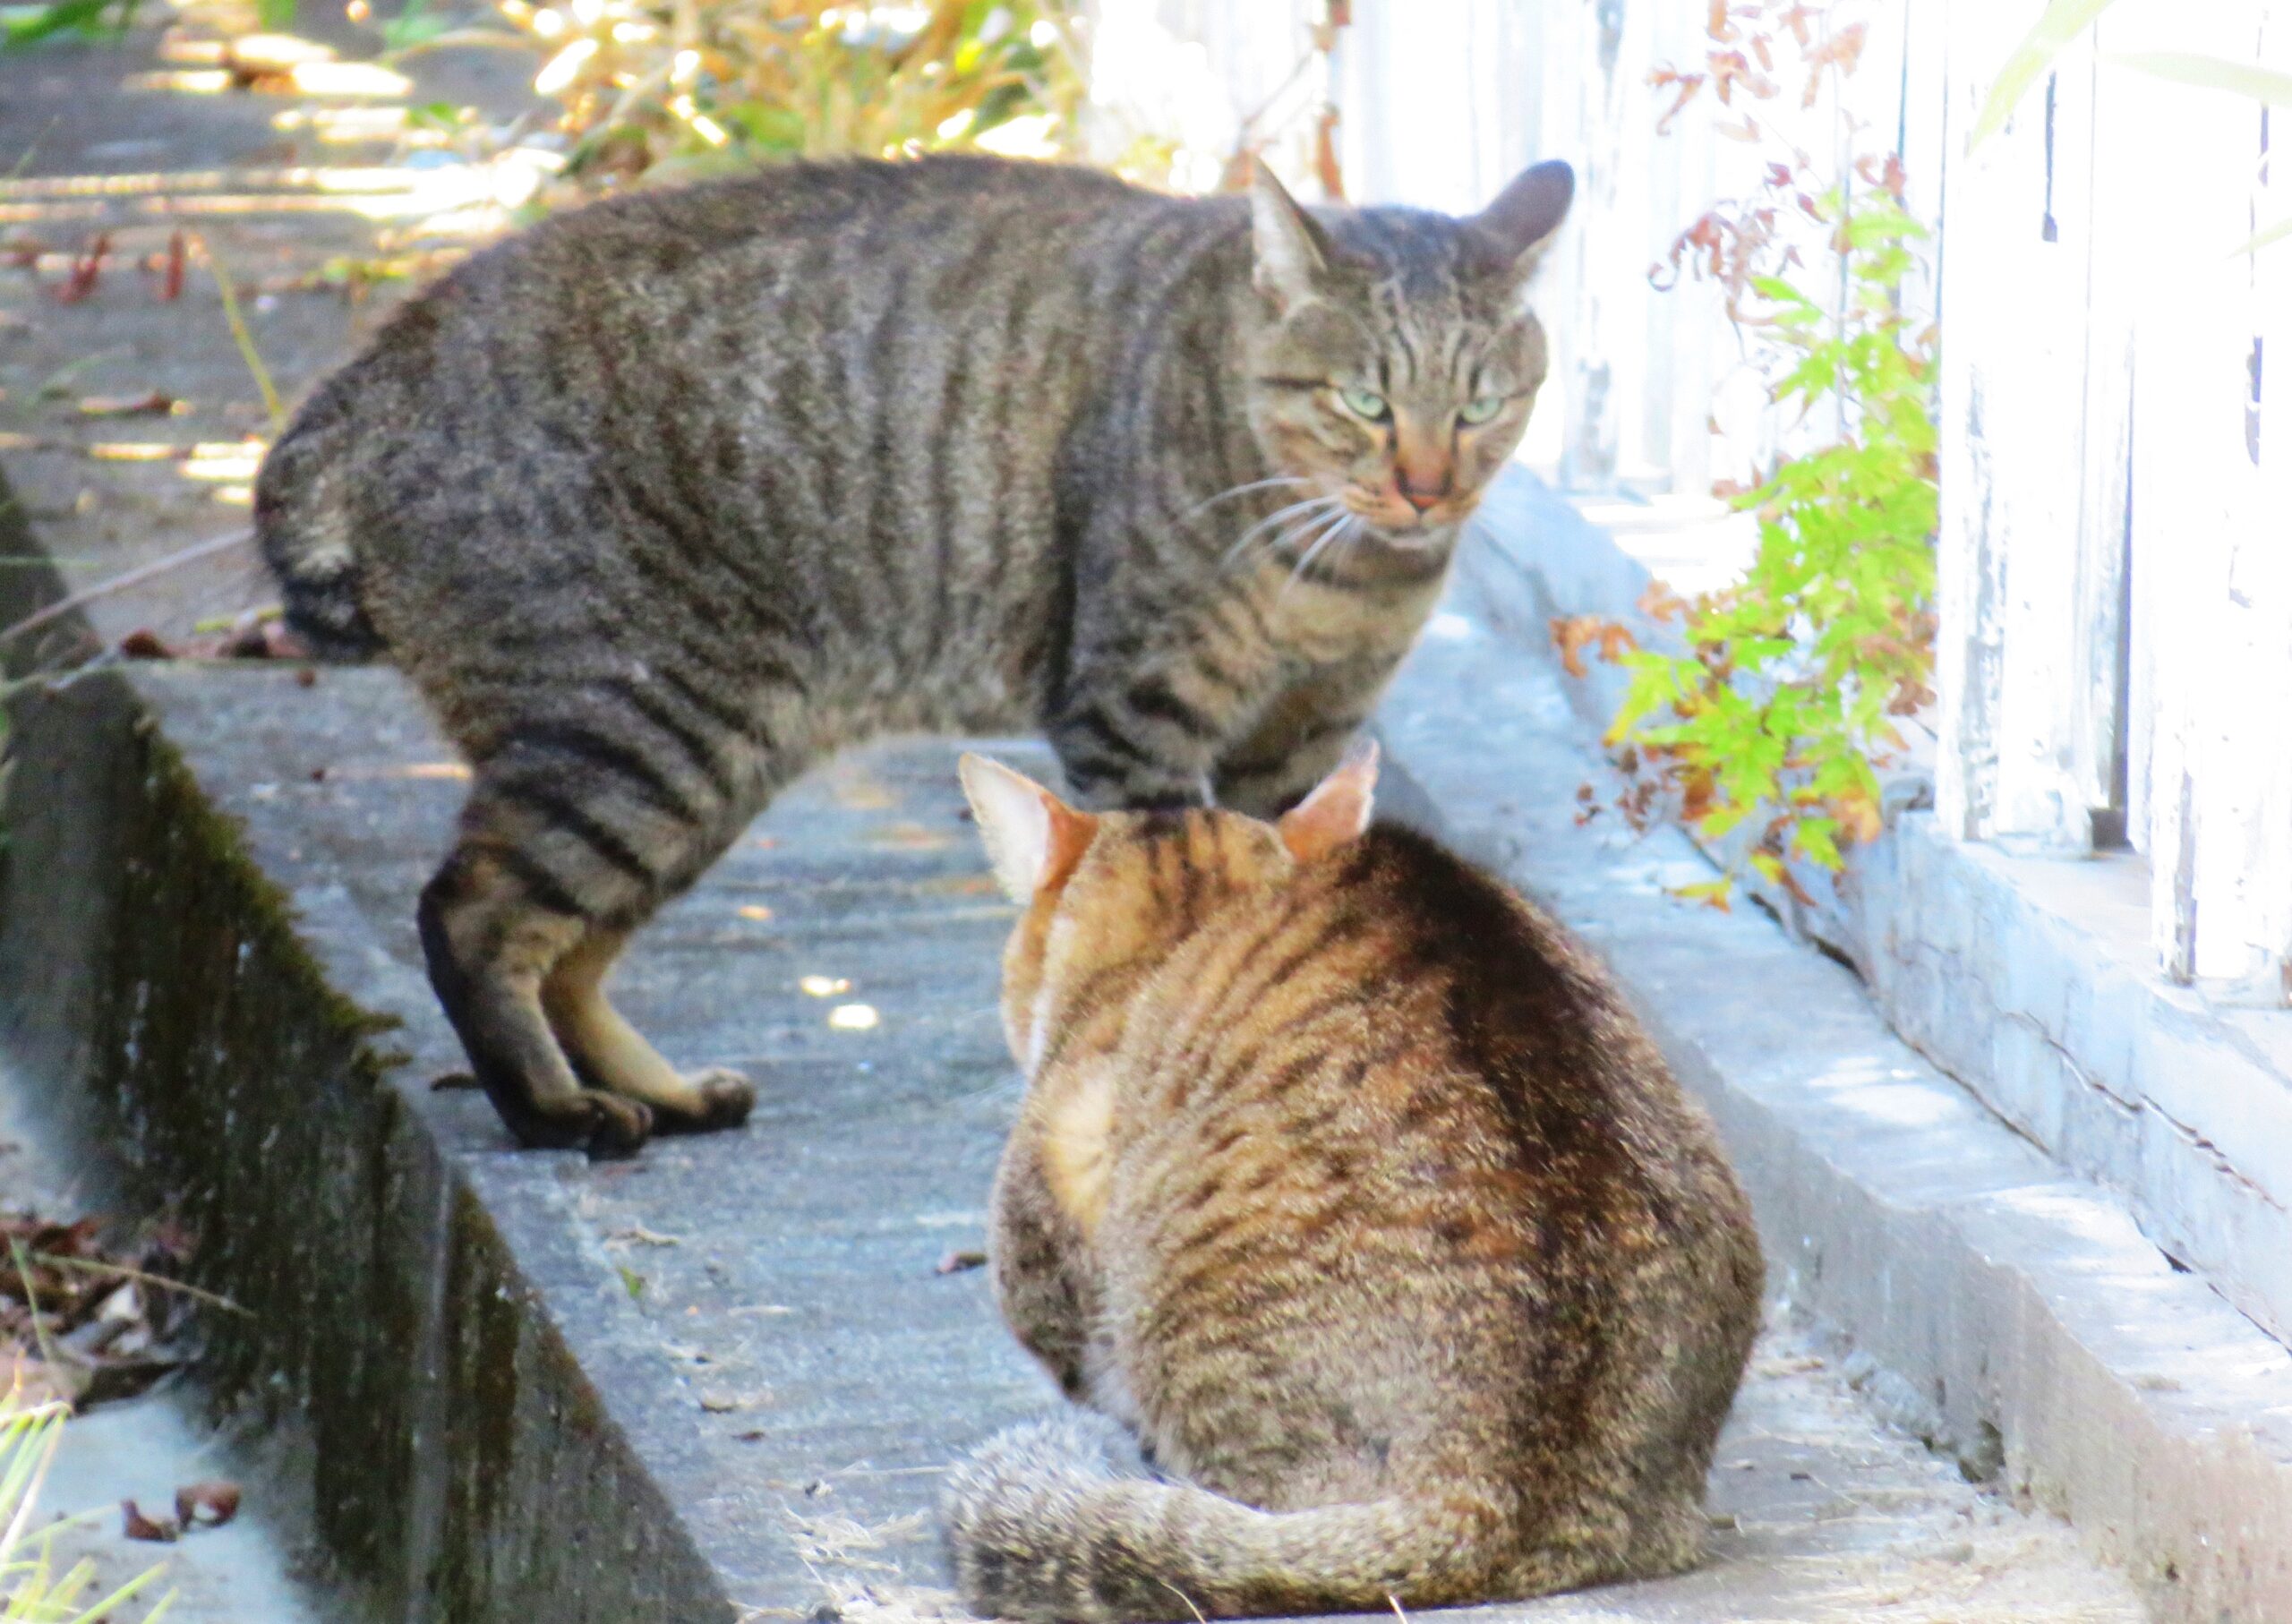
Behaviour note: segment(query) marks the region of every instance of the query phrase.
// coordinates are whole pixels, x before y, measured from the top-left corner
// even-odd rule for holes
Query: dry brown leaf
[[[1659,622],[1666,622],[1681,618],[1687,612],[1687,601],[1663,581],[1652,580],[1638,600],[1637,606],[1642,613]]]
[[[1582,615],[1552,618],[1549,623],[1550,634],[1567,675],[1580,679],[1588,675],[1581,652],[1598,637],[1601,622],[1598,616]]]
[[[166,415],[173,412],[178,404],[175,397],[157,389],[138,395],[87,397],[77,402],[77,410],[83,417],[106,418],[140,415]]]
[[[175,1519],[184,1530],[219,1527],[235,1519],[241,1503],[241,1489],[236,1483],[227,1480],[205,1480],[178,1488],[175,1497]]]
[[[124,1535],[130,1540],[151,1543],[176,1543],[181,1536],[182,1527],[171,1519],[150,1519],[140,1509],[134,1500],[121,1501]]]

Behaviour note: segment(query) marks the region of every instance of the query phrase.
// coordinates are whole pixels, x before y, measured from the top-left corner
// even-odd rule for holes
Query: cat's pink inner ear
[[[1096,833],[1099,821],[1095,816],[1072,808],[1046,790],[1040,791],[1049,820],[1050,835],[1044,868],[1037,883],[1038,892],[1063,885],[1089,848]]]
[[[1089,846],[1097,819],[1070,808],[1049,791],[1021,773],[984,757],[966,753],[959,761],[959,774],[998,882],[1012,901],[1025,903],[1041,890],[1065,881]]]
[[[1298,862],[1312,862],[1354,841],[1366,830],[1371,819],[1381,753],[1375,741],[1364,739],[1356,744],[1339,765],[1300,803],[1279,819],[1278,827],[1285,844]]]

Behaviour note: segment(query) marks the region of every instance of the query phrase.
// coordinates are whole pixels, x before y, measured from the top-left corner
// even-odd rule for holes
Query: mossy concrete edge
[[[295,910],[259,869],[158,725],[133,674],[112,671],[19,688],[10,704],[12,770],[0,808],[0,1043],[28,1073],[54,1081],[53,1126],[69,1143],[102,1151],[102,1170],[131,1208],[167,1211],[197,1239],[196,1282],[247,1311],[204,1315],[196,1371],[219,1422],[254,1448],[375,1619],[611,1620],[732,1619],[734,1608],[546,1319],[482,1203],[457,1172],[420,1100],[390,1079],[395,1013],[345,994],[312,953]]]

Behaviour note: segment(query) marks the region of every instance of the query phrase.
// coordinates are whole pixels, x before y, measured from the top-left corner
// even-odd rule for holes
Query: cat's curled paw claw
[[[585,1097],[592,1110],[594,1123],[586,1145],[592,1160],[621,1158],[635,1155],[652,1136],[655,1127],[654,1111],[642,1102],[594,1091]]]
[[[697,1110],[687,1112],[655,1107],[655,1127],[662,1133],[707,1133],[736,1129],[746,1123],[753,1108],[757,1095],[755,1084],[744,1074],[730,1068],[713,1067],[688,1075],[685,1081],[700,1103]]]

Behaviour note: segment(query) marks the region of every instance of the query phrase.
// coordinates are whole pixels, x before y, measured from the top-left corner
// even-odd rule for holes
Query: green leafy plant
[[[51,1547],[61,1525],[52,1524],[36,1533],[30,1529],[39,1489],[62,1440],[70,1408],[61,1402],[28,1403],[14,1390],[0,1391],[0,1620],[9,1624],[95,1624],[107,1619],[126,1624],[122,1610],[164,1578],[164,1567],[154,1567],[109,1592],[96,1597],[97,1577],[93,1564],[83,1560],[58,1571]],[[141,1615],[141,1624],[152,1624],[168,1611],[172,1597],[162,1597]]]
[[[1083,85],[1065,0],[945,0],[902,5],[827,4],[817,0],[569,0],[561,5],[501,0],[498,9],[522,42],[546,52],[535,87],[560,105],[559,128],[572,139],[566,174],[573,181],[607,183],[646,173],[683,173],[812,156],[883,156],[983,147],[1052,153],[1068,135]]]
[[[1928,234],[1905,210],[1899,156],[1866,154],[1848,177],[1817,190],[1811,160],[1795,150],[1770,164],[1756,196],[1711,210],[1683,232],[1655,278],[1663,286],[1686,273],[1722,284],[1732,321],[1781,363],[1771,393],[1777,407],[1843,426],[1831,444],[1775,463],[1755,487],[1726,492],[1759,521],[1757,554],[1741,581],[1688,602],[1658,589],[1642,606],[1659,621],[1678,623],[1677,652],[1640,647],[1621,625],[1570,620],[1553,628],[1571,667],[1589,643],[1631,677],[1607,740],[1629,782],[1618,806],[1636,826],[1666,814],[1735,854],[1720,876],[1684,893],[1724,906],[1741,864],[1806,902],[1792,859],[1839,869],[1843,846],[1875,834],[1881,821],[1877,769],[1904,747],[1894,723],[1930,698],[1937,500],[1933,393],[1936,335],[1903,313],[1901,294]],[[1715,16],[1715,64],[1774,63],[1778,38],[1748,30],[1761,10],[1748,4]],[[1797,43],[1813,74],[1852,73],[1860,37],[1824,31],[1821,14],[1799,6]],[[1723,92],[1766,99],[1779,92],[1765,73],[1714,73]],[[1828,257],[1809,267],[1786,227],[1792,214],[1824,233]],[[1807,290],[1834,290],[1843,272],[1843,308]],[[1686,84],[1677,73],[1658,76],[1659,89]]]
[[[20,48],[65,34],[96,37],[122,35],[131,26],[140,0],[56,0],[6,24],[4,36],[0,36],[0,49]]]

